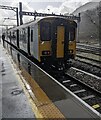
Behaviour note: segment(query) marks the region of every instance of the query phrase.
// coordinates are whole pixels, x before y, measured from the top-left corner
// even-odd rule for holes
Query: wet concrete
[[[1,94],[0,95],[0,117],[5,118],[35,118],[35,117],[30,105],[29,104],[28,100],[23,91],[17,79],[16,74],[13,69],[11,63],[11,62],[7,56],[7,53],[4,52],[7,52],[3,49],[1,43],[0,45],[0,93],[3,93]]]
[[[50,77],[37,67],[31,62],[25,58],[21,55],[20,56],[20,61],[19,66],[23,67],[27,73],[28,72],[32,77],[34,81],[35,80],[48,97],[63,114],[66,118],[90,118],[88,119],[93,118],[98,118],[98,116],[92,111],[86,107],[87,106],[83,104],[85,103],[82,103],[76,98],[72,95],[71,94],[68,90],[68,92],[64,89],[56,82]],[[12,57],[15,62],[18,63],[17,52],[14,50],[12,50]]]
[[[52,78],[37,67],[27,59],[21,55],[19,56],[19,60],[18,59],[18,54],[15,49],[14,51],[13,48],[10,52],[12,55],[13,60],[21,67],[24,68],[25,75],[28,72],[31,76],[34,79],[31,79],[37,82],[40,87],[46,94],[49,98],[57,107],[63,114],[66,118],[97,118],[99,117],[85,105],[82,103],[76,98],[72,95],[70,91],[64,89]],[[12,98],[16,97],[16,100],[18,96],[23,96],[23,92],[21,88],[17,87],[16,82],[15,84],[12,80],[9,86],[9,91],[8,91],[11,97]],[[8,71],[2,70],[3,74],[3,78],[4,77],[6,73],[10,71]],[[19,112],[19,109],[20,108],[16,107],[18,110]],[[12,103],[12,107],[13,109],[13,105]],[[7,92],[3,93],[6,94],[6,93]],[[20,61],[20,63],[18,62],[19,61]],[[6,80],[5,81],[6,83]],[[6,85],[5,86],[6,88]]]

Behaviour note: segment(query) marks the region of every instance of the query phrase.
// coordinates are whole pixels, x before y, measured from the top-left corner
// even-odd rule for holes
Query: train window
[[[20,35],[20,41],[25,42],[23,43],[27,43],[28,36],[27,38],[28,35],[27,28],[23,28],[22,30],[21,28]]]
[[[71,41],[75,40],[75,28],[71,28],[69,32],[69,41]]]
[[[9,31],[8,34],[7,34],[9,39],[11,39],[11,35]]]
[[[8,35],[10,39],[15,40],[16,40],[17,34],[16,36],[16,31],[9,33]]]
[[[16,31],[12,33],[12,39],[16,39]]]
[[[33,30],[31,30],[31,42],[33,42]]]
[[[50,41],[51,39],[51,27],[50,23],[46,22],[42,22],[40,25],[40,36],[42,41]]]

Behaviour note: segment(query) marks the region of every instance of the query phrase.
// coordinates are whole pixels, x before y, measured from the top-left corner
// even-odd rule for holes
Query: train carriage
[[[46,62],[52,65],[53,64],[61,65],[65,65],[70,58],[74,58],[75,57],[76,45],[76,29],[77,25],[75,21],[64,19],[66,18],[58,17],[44,17],[26,24],[24,24],[15,28],[9,30],[11,36],[10,37],[15,39],[11,39],[11,43],[18,47],[29,55],[34,57],[37,61],[42,62],[40,63]],[[16,38],[16,43],[15,41]]]

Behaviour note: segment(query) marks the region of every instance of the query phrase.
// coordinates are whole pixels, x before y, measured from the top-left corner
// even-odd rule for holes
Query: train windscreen
[[[40,33],[41,41],[50,41],[51,39],[51,24],[48,22],[42,22],[40,25]]]

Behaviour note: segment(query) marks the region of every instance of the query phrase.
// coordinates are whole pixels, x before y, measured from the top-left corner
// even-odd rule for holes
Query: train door
[[[65,34],[65,30],[64,26],[57,26],[57,42],[56,46],[57,46],[56,54],[56,58],[63,58],[64,56],[64,44]]]
[[[52,32],[53,30],[52,35],[52,57],[55,59],[61,59],[64,60],[62,59],[67,60],[68,59],[68,55],[69,43],[69,33],[68,26],[66,24],[62,25],[61,24],[53,26]]]

